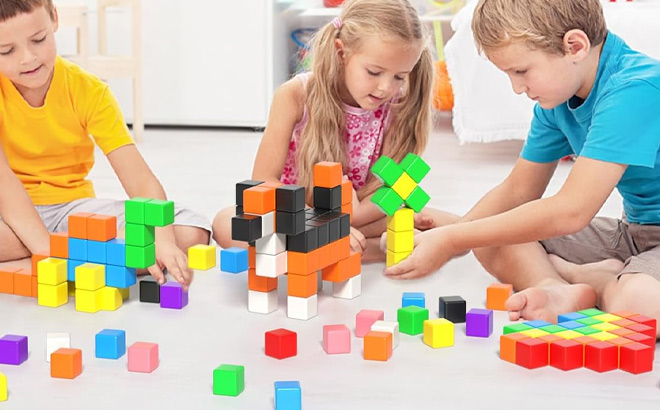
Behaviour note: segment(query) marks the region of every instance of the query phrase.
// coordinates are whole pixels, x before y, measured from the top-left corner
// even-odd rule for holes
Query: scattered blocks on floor
[[[327,354],[339,354],[350,353],[351,347],[351,338],[350,331],[346,325],[340,324],[335,325],[327,325],[323,326],[323,348]]]
[[[244,366],[226,364],[222,364],[213,371],[213,395],[233,396],[237,396],[244,390],[245,384],[245,371]]]
[[[428,309],[417,306],[409,306],[402,308],[397,309],[397,320],[399,324],[399,329],[401,333],[412,335],[422,334],[424,321],[429,319],[429,313]]]
[[[160,308],[181,309],[188,305],[189,298],[188,295],[188,291],[183,289],[183,285],[177,282],[168,282],[160,286]]]
[[[620,356],[619,357],[619,365],[620,369],[634,374],[638,374],[652,371],[654,355],[654,348],[650,346],[634,342],[633,343],[622,345],[619,349]]]
[[[19,365],[26,361],[28,357],[28,340],[27,336],[7,334],[0,339],[0,364]]]
[[[157,343],[137,342],[128,348],[128,371],[134,372],[149,373],[153,372],[159,366],[159,347]]]
[[[387,332],[392,333],[392,350],[399,346],[399,323],[391,321],[385,321],[379,320],[374,323],[371,327],[370,331]]]
[[[265,355],[278,359],[282,359],[295,356],[297,355],[297,333],[282,328],[282,329],[271,330],[265,333]]]
[[[365,360],[386,361],[392,356],[392,334],[388,332],[369,331],[364,337],[364,350],[363,354]]]
[[[462,297],[458,296],[444,296],[439,298],[439,318],[445,318],[454,323],[464,323],[466,319],[466,301]]]
[[[232,247],[230,248],[220,250],[221,266],[221,271],[232,273],[239,273],[248,270],[248,253],[247,249]]]
[[[487,309],[495,310],[506,311],[505,303],[508,298],[513,294],[513,286],[510,284],[494,283],[487,287],[487,292],[486,305]]]
[[[436,319],[423,321],[423,340],[425,344],[433,348],[449,347],[454,345],[454,323],[444,318],[440,318]]]
[[[425,294],[422,292],[404,292],[402,296],[402,308],[411,305],[415,305],[425,309]]]
[[[48,333],[46,339],[46,361],[50,363],[50,357],[52,353],[60,348],[70,348],[70,335],[67,333]]]
[[[65,348],[61,348],[52,353],[51,358],[51,377],[56,378],[74,379],[82,373],[82,351],[79,349]]]
[[[191,247],[188,250],[188,267],[192,269],[199,270],[207,270],[212,268],[216,266],[216,247],[211,245],[203,245],[199,244]]]
[[[160,303],[160,284],[152,277],[150,276],[143,279],[139,282],[139,298],[140,302],[149,303]]]
[[[356,318],[356,325],[355,329],[356,337],[364,337],[367,333],[371,331],[371,326],[377,321],[384,319],[384,312],[379,310],[368,310],[364,309],[357,313]]]
[[[114,359],[118,359],[126,353],[126,335],[124,330],[105,329],[95,335],[95,355],[97,358]]]
[[[302,410],[301,389],[300,382],[296,381],[277,381],[274,383],[275,391],[275,410]]]
[[[472,308],[466,315],[466,336],[489,338],[493,331],[493,311],[488,309],[484,309]]]

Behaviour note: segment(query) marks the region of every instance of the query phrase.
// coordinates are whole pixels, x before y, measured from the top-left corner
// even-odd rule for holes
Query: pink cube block
[[[350,340],[350,331],[346,325],[327,325],[323,327],[323,348],[327,354],[337,354],[350,353],[350,349],[351,345]]]
[[[135,372],[150,373],[158,367],[159,363],[159,353],[158,344],[154,343],[140,342],[136,342],[128,348],[128,371]]]
[[[379,310],[361,310],[356,316],[356,337],[363,337],[370,332],[372,326],[376,321],[380,320],[384,320],[384,312]]]

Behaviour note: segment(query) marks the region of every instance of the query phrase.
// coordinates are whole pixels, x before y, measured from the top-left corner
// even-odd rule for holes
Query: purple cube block
[[[28,340],[27,336],[9,335],[9,334],[0,338],[0,364],[19,365],[27,360],[28,356]]]
[[[493,311],[488,309],[484,309],[472,308],[466,315],[466,336],[482,337],[487,338],[492,334],[493,328]]]
[[[183,290],[182,284],[175,282],[168,282],[160,286],[160,304],[161,308],[180,309],[184,308],[188,303],[188,292]]]

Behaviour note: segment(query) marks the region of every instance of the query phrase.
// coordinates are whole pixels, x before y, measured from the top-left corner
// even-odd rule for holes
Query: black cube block
[[[315,208],[330,209],[341,208],[342,203],[342,196],[341,185],[333,188],[314,187],[313,192],[313,204]]]
[[[306,222],[306,226],[316,227],[317,231],[317,244],[319,248],[328,244],[329,242],[329,226],[327,222],[315,220],[309,220]]]
[[[243,207],[243,192],[247,189],[251,187],[259,185],[263,183],[263,181],[248,180],[244,180],[236,184],[236,205]]]
[[[276,211],[276,232],[278,233],[290,235],[297,235],[305,231],[305,210],[291,213],[293,212]]]
[[[140,302],[151,303],[160,303],[160,285],[153,277],[149,276],[139,282],[139,298]]]
[[[458,296],[446,296],[439,298],[439,318],[445,318],[454,323],[464,323],[466,320],[466,301],[462,297]]]
[[[327,213],[330,212],[329,210],[313,208],[311,208],[305,210],[306,218],[307,220],[314,219]]]
[[[232,217],[232,239],[237,241],[252,242],[261,238],[262,232],[262,221],[260,216],[248,214],[243,214]]]
[[[295,185],[284,185],[276,189],[276,211],[297,212],[305,209],[305,188]]]
[[[339,218],[340,230],[340,238],[344,238],[350,234],[350,214],[346,213],[341,213]]]
[[[296,252],[305,253],[309,253],[318,248],[318,228],[313,225],[306,224],[305,229],[303,232],[297,235],[291,235],[287,236],[287,250]]]
[[[337,241],[340,237],[340,221],[341,213],[331,212],[314,219],[328,224],[328,229],[329,243]]]

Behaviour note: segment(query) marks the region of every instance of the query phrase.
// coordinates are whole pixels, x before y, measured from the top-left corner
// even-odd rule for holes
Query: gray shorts
[[[93,198],[84,198],[66,203],[51,205],[37,205],[35,207],[43,222],[49,232],[63,232],[68,231],[68,216],[75,213],[82,212],[116,216],[118,228],[123,228],[125,224],[125,201],[120,200]],[[175,206],[175,220],[174,225],[192,226],[204,229],[211,233],[211,225],[209,220],[204,216],[186,208],[180,208]]]
[[[607,259],[616,259],[623,262],[625,266],[619,275],[630,273],[645,273],[660,281],[660,225],[645,225],[630,223],[624,219],[597,217],[583,230],[574,234],[545,240],[541,242],[547,253],[557,255],[570,262],[581,264],[601,261]]]

